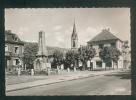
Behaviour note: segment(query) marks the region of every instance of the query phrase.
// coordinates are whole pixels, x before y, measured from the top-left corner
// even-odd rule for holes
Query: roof
[[[18,44],[23,45],[24,43],[25,42],[21,41],[19,37],[17,36],[19,35],[15,35],[17,34],[10,32],[12,31],[5,31],[5,42],[8,43]],[[16,39],[16,40],[15,41],[15,39]]]
[[[88,43],[101,41],[110,40],[120,40],[122,43],[122,40],[121,40],[110,32],[108,28],[108,31],[107,29],[103,29],[105,30],[101,30],[103,31],[101,32],[92,39],[89,41],[88,42]]]

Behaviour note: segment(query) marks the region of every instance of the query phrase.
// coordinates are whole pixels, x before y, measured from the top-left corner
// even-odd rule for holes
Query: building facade
[[[5,31],[5,68],[8,72],[9,71],[15,67],[19,66],[19,65],[23,67],[23,57],[24,45],[23,41],[21,41],[19,37],[17,37],[19,36],[15,34],[10,31]]]
[[[123,68],[123,59],[122,54],[120,57],[119,55],[119,59],[117,63],[118,64],[114,64],[112,60],[110,63],[111,64],[105,64],[101,59],[99,56],[99,51],[100,53],[101,48],[106,47],[113,47],[117,48],[121,53],[122,51],[122,49],[123,41],[118,38],[111,33],[109,29],[103,29],[102,31],[91,40],[87,42],[88,47],[89,46],[92,46],[94,49],[95,47],[96,53],[95,57],[91,60],[91,64],[93,67],[94,68],[108,68],[106,67],[111,68]]]

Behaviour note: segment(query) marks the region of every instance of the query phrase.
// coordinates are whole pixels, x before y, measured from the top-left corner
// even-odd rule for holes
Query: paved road
[[[120,72],[116,73],[112,73],[107,75],[103,75],[92,77],[81,79],[69,81],[58,83],[47,85],[39,86],[26,89],[14,91],[8,92],[7,91],[6,95],[11,96],[20,96],[24,95],[35,96],[39,96],[56,95],[130,95],[131,93],[131,85],[130,76],[130,72]]]

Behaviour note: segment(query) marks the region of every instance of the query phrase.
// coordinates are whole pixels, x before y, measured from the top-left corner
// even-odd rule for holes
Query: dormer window
[[[18,38],[16,37],[13,39],[16,41],[18,41]]]
[[[12,37],[15,42],[19,41],[18,40],[18,39],[14,34]]]

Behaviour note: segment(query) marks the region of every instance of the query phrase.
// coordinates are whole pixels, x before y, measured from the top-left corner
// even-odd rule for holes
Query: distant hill
[[[47,46],[48,55],[53,55],[53,53],[57,50],[63,52],[64,54],[69,50],[71,49],[65,48],[55,47]],[[28,47],[26,46],[35,45],[38,49],[38,43],[36,42],[24,42],[24,48]]]

